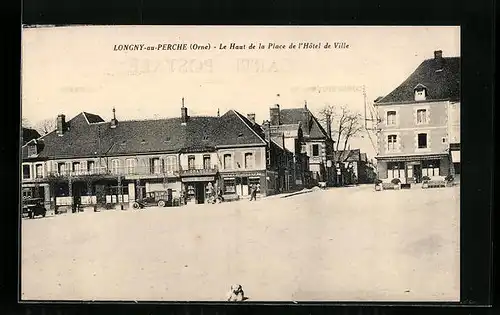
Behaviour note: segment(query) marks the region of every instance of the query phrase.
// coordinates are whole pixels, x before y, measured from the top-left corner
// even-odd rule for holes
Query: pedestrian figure
[[[251,189],[251,196],[250,201],[256,201],[257,187],[255,184],[252,184]]]
[[[213,197],[214,195],[214,189],[212,183],[209,182],[207,185],[207,189],[208,191],[207,196],[210,203],[214,203]]]

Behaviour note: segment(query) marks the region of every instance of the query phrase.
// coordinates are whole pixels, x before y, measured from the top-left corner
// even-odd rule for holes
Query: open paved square
[[[242,284],[249,301],[394,301],[459,300],[459,188],[420,189],[416,187],[409,190],[375,192],[371,185],[318,191],[286,198],[271,197],[251,202],[247,200],[215,205],[199,205],[176,208],[150,208],[145,210],[113,211],[71,214],[22,221],[21,299],[26,300],[172,300],[185,301],[189,300],[222,301],[232,283]]]

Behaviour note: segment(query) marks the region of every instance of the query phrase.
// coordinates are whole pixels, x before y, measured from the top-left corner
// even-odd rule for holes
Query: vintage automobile
[[[22,215],[23,217],[27,217],[31,219],[37,216],[40,216],[45,217],[47,211],[44,205],[44,199],[42,198],[25,198],[23,200]]]
[[[156,206],[161,207],[172,206],[173,199],[172,196],[172,189],[168,189],[165,191],[156,191],[148,192],[144,198],[137,200],[133,203],[133,209],[139,209],[143,208],[147,206]]]

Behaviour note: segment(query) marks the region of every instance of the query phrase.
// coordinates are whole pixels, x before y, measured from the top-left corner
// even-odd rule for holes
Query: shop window
[[[30,173],[31,173],[30,165],[23,165],[22,168],[23,175],[23,179],[30,179],[31,175]]]
[[[439,176],[440,161],[438,160],[433,160],[429,161],[423,161],[422,164],[422,175],[425,176],[431,177],[434,176]]]
[[[224,182],[224,189],[225,193],[232,194],[232,193],[236,193],[236,184],[234,179],[225,179]]]
[[[421,149],[427,148],[427,134],[425,133],[419,133],[418,136],[418,148]]]
[[[404,162],[389,162],[387,165],[388,177],[389,179],[398,178],[405,178],[405,175]]]

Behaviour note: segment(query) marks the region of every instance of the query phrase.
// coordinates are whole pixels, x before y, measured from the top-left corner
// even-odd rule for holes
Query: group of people
[[[213,184],[209,182],[207,186],[207,197],[210,203],[216,203],[217,201],[221,202],[224,201],[221,187],[220,187],[216,185],[211,185]]]
[[[222,192],[222,188],[219,186],[211,184],[213,183],[208,183],[207,186],[207,197],[210,203],[222,202],[224,200]],[[255,201],[256,199],[257,194],[260,190],[260,185],[251,184],[250,189],[250,201]]]

